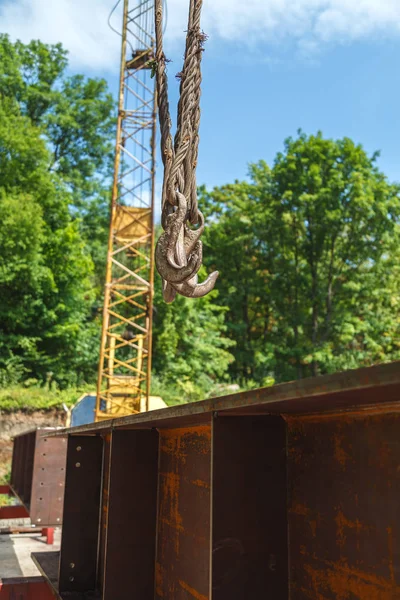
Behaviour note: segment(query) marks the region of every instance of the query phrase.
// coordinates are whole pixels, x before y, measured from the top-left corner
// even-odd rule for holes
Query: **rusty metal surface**
[[[103,597],[104,600],[125,600],[130,597],[142,600],[154,600],[154,578],[157,501],[158,436],[156,431],[148,430],[146,431],[117,431],[112,433],[112,445],[109,492],[108,525]]]
[[[30,498],[26,495],[30,488],[27,484],[26,478],[28,470],[28,466],[32,464],[33,457],[29,456],[29,450],[31,450],[31,444],[29,444],[29,437],[37,435],[33,432],[29,432],[29,433],[21,435],[15,438],[14,442],[12,466],[11,479],[11,485],[13,492],[27,508],[29,508]],[[14,452],[15,454],[15,461],[14,458]]]
[[[12,494],[13,492],[12,486],[15,484],[16,469],[17,461],[17,442],[15,438],[14,437],[13,445],[12,460],[11,464],[10,481],[10,489],[8,493]]]
[[[29,510],[32,523],[43,526],[60,525],[62,521],[66,462],[67,442],[65,438],[49,438],[38,430],[34,454],[33,474],[31,480],[31,486],[32,490]]]
[[[83,592],[96,590],[98,536],[99,528],[103,443],[101,438],[90,436],[70,437],[68,441],[66,479],[59,581],[60,592]]]
[[[23,501],[22,497],[23,489],[23,481],[24,459],[24,448],[25,436],[19,436],[15,438],[14,442],[13,455],[15,451],[15,461],[12,462],[11,485],[14,493]]]
[[[60,557],[60,552],[39,552],[37,553],[32,553],[32,559],[45,579],[54,596],[51,597],[61,600],[101,600],[101,595],[97,592],[88,592],[84,593],[76,592],[68,592],[60,594],[58,584],[58,576]]]
[[[171,407],[167,410],[157,410],[94,424],[86,425],[56,432],[51,436],[66,436],[69,432],[75,434],[98,431],[108,431],[114,428],[173,427],[175,420],[179,420],[180,425],[188,426],[190,421],[197,420],[205,423],[211,412],[229,412],[236,411],[240,414],[270,413],[274,414],[308,412],[322,409],[327,410],[342,409],[363,404],[379,404],[383,402],[397,401],[400,391],[400,361],[392,363],[301,380],[198,402]],[[379,394],[374,393],[379,388]]]
[[[288,563],[286,497],[286,424],[282,418],[274,416],[218,418],[213,423],[213,533],[212,600],[237,600],[265,598],[288,600]]]
[[[165,600],[187,600],[193,598],[197,600],[206,600],[210,598],[210,556],[211,498],[210,494],[211,480],[211,424],[204,426],[166,430],[160,430],[159,485],[157,548],[155,598]]]
[[[19,461],[20,443],[18,438],[14,438],[13,445],[12,462],[10,478],[10,486],[13,494],[16,489],[18,485],[18,465]]]
[[[400,415],[352,413],[348,415],[318,416],[288,419],[289,517],[290,560],[291,570],[291,600],[395,600],[400,598],[400,525],[399,516],[400,480],[399,474],[400,454]]]
[[[25,507],[33,523],[42,526],[60,525],[62,520],[62,512],[64,488],[66,450],[66,438],[48,438],[46,434],[56,430],[52,428],[39,428],[20,434],[14,438],[14,442],[11,475],[11,483],[12,491]]]
[[[63,529],[64,580],[70,586],[68,565],[79,547],[76,575],[79,579],[81,599],[105,577],[104,593],[107,600],[138,596],[143,600],[152,600],[152,542],[155,546],[154,600],[254,600],[265,597],[272,600],[361,600],[400,600],[400,521],[397,515],[400,495],[400,363],[391,365],[300,382],[301,395],[297,384],[291,384],[140,415],[84,428],[86,435],[77,435],[77,429],[70,430],[69,447],[86,444],[101,444],[90,463],[93,470],[79,480],[75,474],[67,484],[69,514]],[[92,432],[108,432],[112,425],[111,462],[105,441],[104,456],[100,438]],[[99,570],[96,574],[98,531],[101,530]],[[104,509],[102,521],[98,515],[101,495]],[[157,469],[157,512],[154,508]],[[159,435],[158,462],[155,441]],[[100,472],[104,460],[102,484]],[[283,414],[265,415],[269,411]]]
[[[24,439],[26,440],[25,461],[23,467],[23,475],[22,488],[21,495],[25,503],[29,508],[31,501],[32,480],[34,461],[36,440],[37,432],[31,432],[26,435]]]
[[[111,432],[103,436],[103,454],[102,477],[101,508],[100,520],[99,547],[98,585],[102,591],[104,587],[105,555],[108,520],[109,496],[110,463],[111,453]]]

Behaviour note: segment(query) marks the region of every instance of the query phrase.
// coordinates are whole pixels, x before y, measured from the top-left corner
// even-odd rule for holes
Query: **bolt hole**
[[[76,449],[78,452],[81,451],[82,447],[81,449],[81,446],[77,446]]]
[[[74,581],[74,577],[72,576],[70,576],[69,579],[70,582],[73,582]]]
[[[81,466],[81,463],[77,462],[75,466],[78,468]]]

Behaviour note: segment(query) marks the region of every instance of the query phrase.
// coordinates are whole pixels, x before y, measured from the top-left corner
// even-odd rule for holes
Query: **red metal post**
[[[54,543],[54,528],[42,528],[42,535],[46,537],[46,544],[51,545]]]

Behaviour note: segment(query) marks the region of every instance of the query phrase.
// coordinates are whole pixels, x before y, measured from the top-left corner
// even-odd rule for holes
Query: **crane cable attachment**
[[[177,125],[174,143],[172,139],[166,67],[167,61],[163,48],[163,0],[155,0],[155,16],[156,48],[155,59],[152,63],[152,71],[156,78],[159,120],[161,132],[161,152],[164,168],[161,223],[164,231],[157,242],[155,254],[156,267],[163,280],[163,295],[166,302],[173,302],[177,293],[187,297],[196,298],[204,296],[213,289],[218,275],[218,271],[211,273],[204,282],[198,283],[198,272],[202,264],[202,243],[200,239],[204,229],[204,216],[198,208],[196,174],[199,138],[201,81],[201,60],[206,35],[201,31],[200,22],[202,0],[190,0],[188,23],[183,69],[178,75],[180,82],[180,96],[178,104]]]

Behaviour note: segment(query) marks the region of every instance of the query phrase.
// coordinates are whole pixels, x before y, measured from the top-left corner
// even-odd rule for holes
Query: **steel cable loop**
[[[198,209],[196,175],[199,139],[201,80],[201,59],[203,47],[206,36],[201,32],[200,23],[202,0],[190,0],[183,70],[179,75],[180,81],[180,95],[178,105],[176,135],[172,141],[166,65],[167,61],[163,49],[163,0],[155,0],[156,51],[153,71],[156,76],[159,116],[161,135],[161,151],[164,168],[162,195],[162,226],[164,231],[156,245],[156,263],[157,269],[163,279],[163,294],[166,301],[171,303],[177,293],[189,297],[201,297],[213,289],[219,272],[214,272],[202,283],[198,284],[197,275],[202,263],[202,245],[200,237],[204,229],[204,217]],[[188,224],[198,225],[197,230],[191,230]]]

